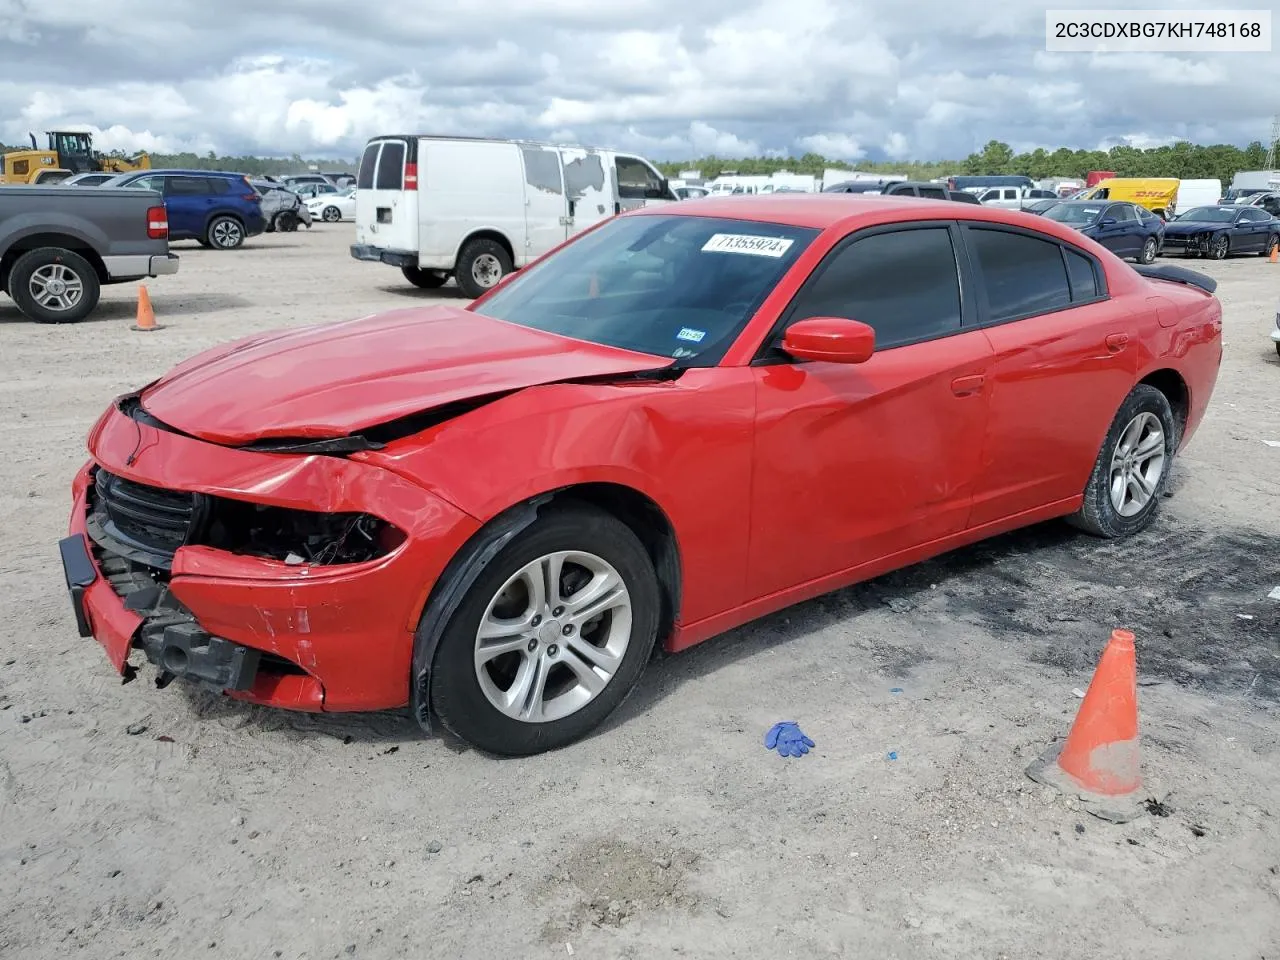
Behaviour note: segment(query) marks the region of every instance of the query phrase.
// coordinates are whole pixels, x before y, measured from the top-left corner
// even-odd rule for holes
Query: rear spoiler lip
[[[1145,278],[1179,283],[1196,287],[1212,295],[1215,291],[1218,284],[1216,280],[1204,274],[1179,266],[1171,264],[1161,264],[1149,265],[1133,264],[1133,269]]]

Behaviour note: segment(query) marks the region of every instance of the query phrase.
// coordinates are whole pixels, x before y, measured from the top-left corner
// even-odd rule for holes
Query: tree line
[[[1201,145],[1184,142],[1144,149],[1120,145],[1107,150],[1042,149],[1016,154],[1008,144],[992,139],[980,150],[961,160],[851,163],[827,158],[811,152],[799,157],[755,157],[735,159],[712,156],[692,160],[660,162],[656,165],[667,177],[676,177],[681,170],[696,169],[708,180],[730,170],[747,175],[766,175],[783,170],[820,177],[827,168],[905,175],[912,179],[928,179],[955,174],[981,175],[1022,174],[1038,179],[1056,176],[1083,178],[1090,170],[1110,170],[1123,177],[1158,176],[1186,179],[1218,179],[1227,185],[1237,171],[1263,169],[1268,149],[1256,140],[1243,149],[1229,144]],[[313,165],[324,171],[354,172],[359,162],[353,159],[307,159],[295,153],[288,158],[185,153],[170,154],[151,153],[152,167],[233,171],[251,175],[307,173]],[[29,148],[0,146],[0,152]],[[126,157],[122,151],[112,151],[111,156]]]
[[[697,169],[703,178],[712,179],[729,170],[745,175],[766,175],[785,170],[820,177],[827,168],[902,175],[925,180],[954,174],[977,175],[1019,174],[1038,179],[1056,176],[1082,178],[1091,170],[1113,171],[1120,177],[1173,177],[1181,179],[1218,179],[1228,185],[1237,171],[1263,169],[1268,149],[1256,140],[1243,149],[1228,144],[1200,145],[1184,142],[1144,149],[1121,145],[1107,150],[1072,150],[1064,147],[1051,151],[1044,149],[1015,154],[1008,144],[992,139],[980,150],[958,161],[862,162],[854,164],[828,159],[811,152],[797,158],[758,157],[739,159],[712,157],[656,164],[666,177],[676,177],[681,170]]]

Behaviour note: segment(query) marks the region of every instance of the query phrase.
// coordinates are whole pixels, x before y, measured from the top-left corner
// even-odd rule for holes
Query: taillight
[[[156,206],[148,209],[147,214],[147,234],[150,239],[168,239],[169,227],[166,208],[162,206]]]
[[[418,186],[417,164],[406,161],[404,168],[404,189],[416,191]]]
[[[242,195],[242,199],[247,200],[245,201],[261,202],[261,196],[256,193],[251,193]]]

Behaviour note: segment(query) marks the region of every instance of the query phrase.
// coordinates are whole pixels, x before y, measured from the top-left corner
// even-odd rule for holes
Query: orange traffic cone
[[[135,324],[130,328],[136,331],[148,332],[163,328],[155,322],[154,313],[147,288],[143,285],[139,285],[138,305]]]
[[[1141,787],[1134,633],[1116,628],[1103,652],[1075,720],[1065,741],[1056,743],[1025,771],[1033,780],[1079,796],[1092,814],[1115,822],[1127,822],[1141,813],[1136,796]]]
[[[1280,244],[1271,245],[1269,256],[1269,262],[1274,264],[1275,263],[1280,262]]]

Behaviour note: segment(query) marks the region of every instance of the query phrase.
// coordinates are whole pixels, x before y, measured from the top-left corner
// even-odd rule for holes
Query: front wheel
[[[1213,260],[1223,260],[1227,257],[1229,250],[1229,238],[1224,233],[1214,237],[1210,242],[1208,254],[1209,258]]]
[[[323,209],[322,218],[325,222],[330,223],[339,222],[342,218],[341,210],[334,206],[327,206]]]
[[[23,315],[39,323],[77,322],[88,316],[99,302],[100,281],[92,265],[83,257],[72,251],[57,247],[40,247],[22,254],[14,263],[9,276],[8,292]]]
[[[499,755],[530,755],[568,745],[593,730],[624,701],[635,685],[653,649],[659,621],[660,597],[656,575],[645,549],[630,528],[606,512],[586,505],[546,511],[487,563],[443,631],[431,674],[431,703],[446,728],[480,749]]]
[[[455,273],[457,284],[465,296],[475,299],[492,289],[502,278],[513,270],[512,257],[498,241],[487,238],[476,238],[467,242],[460,253]]]
[[[1177,444],[1178,428],[1169,401],[1163,392],[1148,384],[1138,384],[1123,402],[1108,432],[1087,483],[1081,508],[1068,521],[1089,533],[1106,538],[1127,537],[1144,529],[1153,519],[1167,483],[1169,471]]]
[[[1155,237],[1148,237],[1144,243],[1138,259],[1139,263],[1146,265],[1151,264],[1155,259],[1157,254],[1158,244]]]

